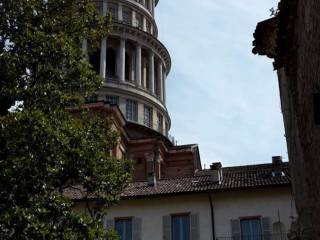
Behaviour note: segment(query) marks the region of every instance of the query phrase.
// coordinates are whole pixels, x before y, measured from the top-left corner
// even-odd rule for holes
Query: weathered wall
[[[320,239],[320,221],[318,220],[320,213],[320,158],[320,126],[315,124],[314,117],[314,108],[313,95],[320,92],[320,4],[320,0],[298,0],[292,1],[286,0],[282,0],[280,6],[280,17],[279,48],[278,57],[284,68],[280,70],[280,78],[281,96],[283,104],[285,124],[288,143],[289,157],[291,162],[293,177],[293,181],[299,216],[300,230],[307,232],[307,228],[311,225],[310,221],[312,218],[313,235],[312,239]]]

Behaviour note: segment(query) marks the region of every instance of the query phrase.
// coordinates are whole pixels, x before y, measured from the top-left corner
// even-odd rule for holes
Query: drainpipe
[[[212,240],[213,240],[217,239],[215,237],[215,224],[214,211],[214,207],[211,195],[212,194],[208,193],[208,197],[210,206],[211,217],[211,221],[212,235]]]

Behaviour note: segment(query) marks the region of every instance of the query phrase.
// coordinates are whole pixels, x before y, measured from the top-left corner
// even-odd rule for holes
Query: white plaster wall
[[[173,197],[152,198],[146,199],[121,201],[120,204],[110,209],[107,218],[110,219],[121,217],[137,217],[142,219],[142,240],[162,240],[162,234],[163,230],[162,221],[163,216],[178,213],[198,213],[200,224],[200,240],[207,240],[212,239],[211,219],[210,206],[207,194],[197,194],[195,195],[184,195]],[[257,190],[249,192],[243,191],[239,192],[219,193],[212,194],[213,201],[215,212],[215,228],[216,238],[223,237],[231,237],[231,231],[230,220],[242,217],[255,216],[270,217],[273,223],[278,221],[278,208],[280,211],[280,216],[281,220],[289,230],[291,221],[290,216],[292,215],[291,208],[291,194],[289,188],[278,188],[280,189],[261,190]],[[295,217],[295,212],[293,209],[293,214]]]
[[[292,198],[290,189],[286,188],[280,188],[278,189],[274,189],[254,191],[247,191],[219,194],[212,194],[215,211],[215,224],[216,238],[227,237],[231,237],[231,227],[230,220],[242,217],[258,216],[271,218],[272,224],[279,221],[278,210],[280,214],[280,219],[284,224],[287,230],[291,227],[291,215],[296,216],[295,207]]]

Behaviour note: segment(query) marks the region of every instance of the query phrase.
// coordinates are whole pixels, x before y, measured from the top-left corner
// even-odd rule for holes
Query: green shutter
[[[132,233],[133,237],[131,238],[134,240],[141,240],[142,238],[142,222],[141,218],[133,218],[132,223]]]
[[[114,229],[114,220],[112,219],[108,219],[107,217],[106,222],[106,228],[108,231]]]
[[[163,240],[171,240],[171,216],[164,216],[163,219]]]
[[[240,220],[238,219],[234,219],[232,220],[231,221],[231,228],[232,236],[232,240],[241,240],[241,231]]]
[[[199,218],[199,214],[191,214],[190,217],[190,240],[200,240],[200,229]]]
[[[261,219],[262,230],[263,234],[263,240],[271,240],[272,236],[272,232],[271,219],[267,217],[265,217]]]

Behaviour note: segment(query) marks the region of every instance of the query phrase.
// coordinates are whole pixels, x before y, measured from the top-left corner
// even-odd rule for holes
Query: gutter
[[[215,234],[215,224],[214,211],[214,207],[211,195],[212,194],[208,193],[208,198],[210,206],[211,220],[212,236],[212,240],[215,240],[216,239]]]

